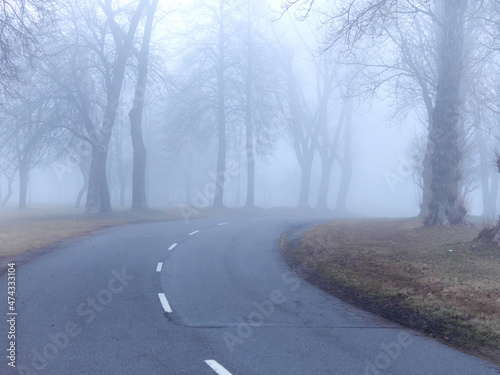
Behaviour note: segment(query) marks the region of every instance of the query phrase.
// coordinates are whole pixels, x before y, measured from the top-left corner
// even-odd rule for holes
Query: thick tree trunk
[[[30,170],[28,166],[26,165],[21,165],[19,169],[19,175],[20,191],[18,208],[21,209],[26,209],[27,194],[29,178],[29,174]]]
[[[86,205],[85,209],[86,213],[91,214],[97,214],[100,210],[100,200],[101,171],[101,160],[106,150],[102,150],[99,144],[92,144],[92,155],[89,176],[88,184]]]
[[[105,2],[102,6],[112,27],[113,37],[116,47],[116,58],[113,64],[112,75],[111,81],[107,90],[106,106],[104,112],[104,118],[101,129],[95,133],[100,135],[92,137],[92,159],[89,176],[89,184],[86,207],[86,213],[90,214],[94,214],[98,212],[111,212],[111,206],[108,186],[106,174],[106,165],[107,155],[112,129],[114,125],[116,117],[118,105],[121,94],[125,70],[128,58],[137,28],[143,12],[148,2],[146,1],[141,1],[135,11],[130,22],[130,26],[126,35],[116,32],[119,27],[114,18],[114,14],[111,8],[111,2]]]
[[[430,133],[431,145],[431,169],[432,173],[431,186],[432,196],[428,206],[428,213],[424,219],[424,224],[428,226],[437,225],[453,225],[465,223],[466,210],[460,197],[459,187],[460,173],[460,157],[458,129],[460,98],[459,94],[462,69],[463,28],[466,0],[443,0],[444,11],[442,43],[439,53],[439,72],[435,106],[433,116],[433,126]]]
[[[146,173],[147,153],[142,134],[142,128],[141,121],[138,117],[142,117],[142,108],[136,112],[141,112],[140,114],[133,113],[130,110],[131,132],[133,147],[133,164],[132,187],[132,210],[140,210],[147,209],[146,188]]]
[[[225,172],[226,168],[226,154],[227,150],[226,129],[225,90],[225,40],[224,17],[224,3],[220,1],[219,33],[218,50],[217,79],[217,133],[218,145],[217,162],[215,188],[215,192],[213,204],[214,207],[223,207],[224,203]]]
[[[108,213],[112,212],[112,209],[110,199],[110,195],[107,176],[107,153],[105,153],[101,161],[101,167],[100,171],[101,175],[100,192],[100,212],[104,213]]]
[[[157,8],[158,0],[154,0],[148,7],[146,24],[144,30],[143,39],[140,53],[138,59],[138,74],[133,107],[129,113],[129,117],[131,125],[131,135],[133,147],[133,171],[132,194],[132,210],[138,210],[147,209],[146,188],[146,173],[147,153],[142,134],[142,121],[147,81],[149,58],[150,42],[154,16]]]

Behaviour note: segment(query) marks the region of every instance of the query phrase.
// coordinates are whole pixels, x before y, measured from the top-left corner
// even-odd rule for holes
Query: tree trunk
[[[307,155],[301,164],[301,186],[299,195],[299,199],[298,208],[309,208],[309,200],[311,177],[313,157],[311,155]]]
[[[494,218],[497,213],[498,189],[499,191],[499,175],[495,173],[492,177],[492,179],[490,187],[490,192],[489,199],[490,197],[489,208],[489,214],[491,218]]]
[[[342,169],[339,191],[337,197],[335,211],[338,213],[346,213],[346,204],[352,176],[352,121],[353,99],[349,97],[346,104],[346,116],[344,126],[345,131],[344,136],[344,153],[341,167]]]
[[[491,179],[491,187],[490,184],[490,172],[487,161],[488,157],[487,152],[486,154],[487,146],[482,131],[479,127],[480,117],[476,112],[475,121],[475,127],[474,131],[480,160],[480,173],[481,187],[483,210],[483,217],[488,218],[494,218],[496,214],[496,205],[498,186],[498,174],[494,174]]]
[[[100,196],[101,174],[101,160],[103,155],[106,151],[101,149],[98,145],[92,144],[92,153],[88,184],[86,205],[85,209],[86,213],[91,214],[97,214],[100,209]]]
[[[113,12],[111,8],[111,2],[105,2],[102,6],[112,27],[113,37],[116,47],[116,58],[113,64],[111,83],[108,88],[103,123],[98,136],[92,137],[92,158],[89,176],[89,184],[86,207],[86,213],[95,214],[100,211],[103,212],[111,212],[111,206],[106,171],[106,166],[107,154],[113,126],[116,118],[119,101],[121,94],[124,76],[129,53],[133,42],[136,31],[147,1],[141,1],[138,6],[131,19],[129,29],[126,35],[113,31],[120,27],[116,23]]]
[[[225,94],[225,40],[224,17],[224,6],[223,2],[220,2],[219,34],[218,49],[217,80],[217,99],[218,103],[217,108],[217,133],[218,145],[217,162],[215,188],[215,192],[213,204],[214,207],[223,207],[224,203],[225,172],[226,166],[226,154],[227,150],[226,131]]]
[[[88,159],[87,161],[86,155],[84,155],[78,154],[80,158],[78,164],[83,180],[83,185],[78,194],[77,197],[75,204],[75,208],[79,208],[81,205],[81,199],[82,201],[84,195],[88,188],[89,172]]]
[[[133,166],[132,199],[132,210],[140,210],[147,209],[146,188],[146,173],[147,153],[142,134],[142,121],[148,72],[150,42],[154,16],[157,8],[158,0],[154,0],[148,7],[146,24],[145,26],[142,44],[138,59],[138,73],[133,106],[129,113],[129,117],[131,125],[131,135],[133,147]]]
[[[475,240],[475,242],[480,242],[488,244],[492,244],[496,245],[500,248],[500,218],[495,227],[483,229]],[[496,172],[500,173],[500,156],[498,156],[496,161],[498,170]]]
[[[432,195],[431,187],[432,175],[431,157],[432,149],[431,145],[430,132],[427,141],[426,148],[423,160],[422,179],[422,200],[420,206],[420,210],[419,217],[426,218],[430,213],[430,206]]]
[[[253,145],[253,140],[251,139],[253,136],[251,129],[247,129],[247,186],[247,190],[246,207],[253,207],[255,204],[255,159]]]
[[[141,121],[138,117],[142,117],[142,108],[137,111],[141,114],[133,114],[134,108],[129,114],[131,122],[131,133],[133,148],[133,163],[132,186],[132,203],[131,210],[140,210],[147,209],[146,188],[146,171],[147,153],[142,134],[142,128]],[[137,117],[137,119],[132,118]]]
[[[331,175],[331,173],[333,168],[334,158],[322,158],[322,168],[318,195],[317,204],[317,208],[327,210],[328,208],[328,197]]]
[[[29,173],[30,171],[28,166],[26,165],[21,164],[19,168],[19,175],[20,191],[18,208],[21,209],[26,209],[27,193],[29,178]]]
[[[12,186],[15,175],[15,173],[13,173],[8,179],[7,190],[8,188],[7,195],[3,198],[2,203],[2,207],[5,207],[11,196],[12,196],[13,192]]]
[[[254,144],[253,140],[252,117],[252,96],[251,83],[249,79],[247,79],[246,96],[245,126],[246,144],[247,170],[247,191],[246,206],[250,207],[254,206],[255,184],[255,167]]]
[[[317,208],[327,210],[328,208],[328,196],[330,186],[331,174],[339,142],[340,132],[344,121],[345,109],[343,106],[339,119],[335,136],[332,142],[330,142],[328,134],[328,103],[331,93],[331,88],[333,81],[332,76],[329,75],[330,79],[324,79],[324,83],[323,92],[320,98],[320,105],[318,109],[318,125],[322,132],[322,142],[318,144],[318,151],[320,155],[322,166],[318,196],[317,201]],[[325,77],[328,76],[324,72]]]
[[[424,224],[428,226],[439,225],[456,225],[465,223],[466,210],[460,198],[459,186],[460,174],[460,157],[458,129],[460,97],[460,83],[462,72],[463,28],[466,0],[443,0],[443,6],[444,14],[441,47],[439,53],[439,72],[435,106],[433,116],[433,126],[430,133],[431,145],[431,169],[432,173],[431,186],[432,196],[428,206],[428,213],[424,220]]]
[[[80,208],[81,204],[81,201],[83,197],[85,192],[87,191],[88,185],[87,180],[85,180],[84,184],[80,190],[77,196],[77,197],[74,208]]]
[[[100,195],[100,213],[108,213],[112,212],[112,209],[110,199],[110,195],[107,176],[107,152],[102,156],[100,174],[101,172]]]

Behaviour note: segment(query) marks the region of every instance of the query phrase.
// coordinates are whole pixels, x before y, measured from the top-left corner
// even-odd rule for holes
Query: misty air
[[[157,374],[218,375],[286,374],[295,375],[470,374],[500,374],[500,4],[494,0],[127,0],[2,0],[0,7],[0,263],[2,374]]]

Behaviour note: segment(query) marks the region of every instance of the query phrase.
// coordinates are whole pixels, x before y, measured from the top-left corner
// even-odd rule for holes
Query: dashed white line
[[[156,272],[161,272],[163,264],[164,263],[160,262],[157,264]]]
[[[214,360],[205,360],[205,363],[211,367],[217,374],[222,375],[233,375],[228,371],[222,366]]]
[[[169,250],[173,250],[177,245],[177,243],[175,243],[171,245],[168,249]]]
[[[228,222],[224,222],[222,223],[216,224],[219,226],[230,224]]]
[[[195,231],[194,231],[190,233],[189,232],[189,236],[191,236],[201,231],[197,230]]]
[[[163,308],[166,313],[171,313],[173,312],[166,297],[164,293],[158,293],[159,298]]]

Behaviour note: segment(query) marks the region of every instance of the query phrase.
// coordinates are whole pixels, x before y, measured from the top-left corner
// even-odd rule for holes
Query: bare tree
[[[98,1],[99,8],[96,8],[85,0],[78,0],[66,6],[67,22],[63,24],[51,46],[55,53],[46,72],[64,93],[64,99],[75,109],[80,119],[79,124],[83,124],[83,129],[77,128],[69,129],[92,145],[92,152],[87,193],[86,212],[91,214],[111,211],[111,206],[106,171],[108,151],[112,131],[120,101],[125,72],[135,38],[135,34],[145,9],[149,2],[145,0],[133,1],[120,8],[113,8],[117,5],[111,0]],[[124,21],[129,16],[129,21]]]
[[[237,45],[235,53],[240,55],[239,61],[236,65],[234,82],[238,99],[235,110],[241,114],[241,121],[244,125],[244,133],[246,157],[247,184],[245,206],[250,207],[255,205],[255,159],[259,157],[266,158],[272,151],[277,134],[282,130],[280,120],[276,113],[277,104],[274,95],[279,79],[279,72],[276,66],[276,54],[272,51],[275,47],[265,31],[267,21],[264,8],[250,0],[246,0],[241,6],[240,16],[242,19],[240,23],[240,31],[236,34]]]
[[[33,62],[35,58],[43,57],[43,49],[38,37],[46,34],[53,20],[51,16],[53,10],[55,6],[55,0],[3,0],[0,5],[0,87],[4,93],[15,94],[15,89],[12,85],[13,81],[20,80],[23,70]]]
[[[430,146],[432,179],[431,184],[432,197],[429,203],[429,212],[424,218],[424,225],[437,225],[464,224],[467,212],[460,198],[458,182],[460,178],[459,162],[461,158],[459,146],[459,142],[460,90],[460,86],[463,70],[463,42],[464,20],[467,4],[467,0],[443,0],[443,12],[441,42],[439,50],[439,66],[436,99],[432,120],[433,124],[429,134],[431,142]]]
[[[11,99],[4,107],[9,120],[3,124],[2,143],[0,147],[10,160],[19,176],[19,209],[26,209],[26,204],[29,176],[32,169],[43,160],[49,150],[55,155],[60,152],[56,150],[64,140],[60,135],[61,130],[55,129],[53,125],[55,118],[54,109],[57,105],[56,100],[47,95],[46,87],[50,87],[36,73],[32,72],[29,77],[30,84],[22,84],[16,91],[22,96],[17,99]]]
[[[321,104],[312,110],[307,102],[303,88],[298,83],[296,74],[293,68],[293,59],[289,58],[281,60],[287,75],[287,93],[288,105],[286,109],[282,104],[281,110],[286,118],[288,127],[292,140],[295,153],[301,169],[301,181],[298,206],[302,208],[309,207],[309,202],[312,166],[316,151],[317,151],[319,135],[321,131],[322,125],[318,118],[320,114],[322,106]]]
[[[183,129],[184,137],[193,136],[204,141],[208,144],[216,144],[215,191],[210,194],[214,206],[221,208],[224,204],[224,190],[226,183],[226,159],[231,140],[232,131],[237,123],[237,115],[234,110],[235,102],[235,92],[232,75],[235,68],[234,39],[234,27],[235,3],[225,0],[214,0],[207,2],[199,2],[192,13],[200,12],[202,21],[189,33],[190,47],[188,51],[184,51],[182,65],[179,72],[173,101],[175,104],[171,115],[178,127]]]
[[[429,148],[424,161],[424,179],[429,188],[424,188],[425,198],[424,221],[426,225],[453,224],[463,224],[465,220],[466,210],[461,199],[459,181],[461,177],[459,168],[461,158],[459,144],[460,98],[461,81],[463,74],[463,34],[467,4],[466,0],[455,1],[440,0],[434,8],[434,2],[424,2],[417,4],[411,1],[398,2],[381,0],[373,1],[349,1],[340,1],[335,5],[325,21],[329,28],[330,33],[325,48],[342,43],[349,54],[366,39],[383,45],[389,36],[399,46],[405,63],[401,72],[389,74],[390,79],[407,75],[409,70],[419,84],[428,113],[429,123]],[[436,50],[437,69],[435,103],[431,103],[432,96],[428,93],[429,83],[424,80],[431,74],[421,74],[423,65],[417,66],[409,49],[408,38],[401,38],[400,20],[413,19],[418,17],[428,17],[434,25],[432,29],[438,42]],[[300,1],[289,1],[285,3],[287,9]],[[394,65],[386,66],[382,65],[382,69],[388,69],[393,72]],[[306,4],[312,7],[314,1],[303,1],[302,5]]]
[[[139,210],[147,208],[146,192],[146,183],[145,179],[146,173],[146,149],[142,134],[142,120],[147,83],[151,36],[153,25],[153,21],[159,0],[154,0],[147,6],[147,12],[146,23],[144,27],[143,36],[141,47],[137,54],[138,65],[137,68],[137,78],[133,106],[129,113],[131,128],[131,135],[134,155],[133,164],[132,197],[132,210]]]

